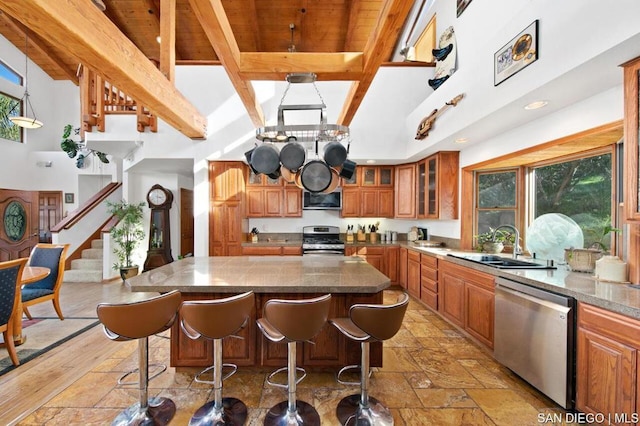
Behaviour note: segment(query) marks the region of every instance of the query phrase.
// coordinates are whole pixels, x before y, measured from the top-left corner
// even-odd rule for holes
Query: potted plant
[[[61,144],[60,143],[61,149],[70,157],[68,158],[76,159],[76,167],[82,169],[87,165],[87,159],[90,155],[97,156],[102,163],[108,164],[109,161],[105,153],[91,149],[87,149],[84,143],[76,141],[70,138],[73,131],[76,136],[80,133],[80,128],[75,129],[68,123],[64,128]]]
[[[118,224],[111,229],[110,233],[111,239],[114,243],[113,253],[118,257],[118,262],[113,265],[114,270],[119,270],[123,281],[130,277],[138,274],[139,269],[139,265],[133,265],[132,258],[133,252],[145,237],[143,226],[143,209],[144,203],[133,204],[123,201],[114,203],[107,201],[108,211],[118,219]]]
[[[513,244],[515,240],[515,236],[511,232],[501,229],[496,231],[492,228],[489,228],[489,231],[475,236],[477,242],[476,247],[478,251],[483,251],[489,253],[497,254],[503,251],[505,244]]]

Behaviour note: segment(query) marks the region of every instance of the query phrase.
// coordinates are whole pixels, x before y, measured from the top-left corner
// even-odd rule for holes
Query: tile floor
[[[540,425],[539,415],[546,416],[551,413],[565,413],[559,407],[496,362],[480,348],[433,312],[412,299],[400,332],[384,344],[384,367],[376,370],[372,376],[370,393],[390,407],[397,425]],[[137,400],[137,388],[116,387],[116,379],[137,364],[136,342],[107,342],[118,346],[113,355],[19,423],[23,425],[107,425],[123,409]],[[170,368],[150,383],[150,394],[171,397],[176,404],[178,410],[170,425],[187,425],[192,414],[212,396],[209,385],[194,383],[193,376],[200,369],[182,368]],[[224,382],[223,395],[240,398],[249,407],[248,425],[259,425],[270,407],[287,398],[284,389],[273,388],[264,381],[269,371],[241,367],[236,374]],[[320,414],[323,425],[338,425],[334,409],[342,397],[357,392],[358,388],[338,384],[332,372],[312,373],[298,386],[298,398],[313,404]],[[150,360],[169,363],[169,343],[167,339],[153,337],[150,342]],[[396,295],[388,290],[389,301],[395,300]]]

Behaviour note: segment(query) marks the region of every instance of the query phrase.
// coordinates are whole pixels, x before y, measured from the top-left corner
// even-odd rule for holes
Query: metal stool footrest
[[[347,372],[351,370],[357,370],[360,376],[361,366],[359,365],[349,365],[340,369],[336,375],[336,379],[338,383],[345,385],[354,385],[361,386],[361,380],[357,381],[346,381],[341,379],[342,374]],[[369,377],[371,377],[373,370],[369,368]]]
[[[139,381],[134,381],[126,382],[125,379],[132,374],[139,373],[139,368],[135,368],[125,373],[118,379],[117,384],[121,386],[139,386]],[[148,381],[152,380],[164,372],[168,367],[164,364],[149,364],[149,369],[157,369],[158,371],[148,377]]]
[[[200,372],[196,374],[195,378],[194,380],[198,383],[215,384],[213,380],[200,379],[201,376],[213,370],[217,366],[213,365],[206,368]],[[232,369],[226,374],[222,376],[222,382],[234,374],[235,374],[238,368],[236,364],[224,363],[222,365],[223,370],[226,367]]]
[[[266,380],[268,384],[277,387],[288,388],[288,384],[278,383],[272,380],[274,376],[280,373],[288,371],[288,367],[282,367],[270,373]],[[301,376],[296,378],[296,384],[300,383],[306,376],[307,374],[305,369],[301,367],[296,367],[296,372],[300,372]]]

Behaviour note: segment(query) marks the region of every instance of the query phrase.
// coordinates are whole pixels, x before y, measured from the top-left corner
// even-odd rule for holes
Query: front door
[[[51,243],[52,241],[51,233],[50,229],[56,225],[62,218],[62,193],[59,191],[41,191],[39,194],[39,242],[46,243]]]
[[[38,242],[39,208],[38,195],[38,191],[22,191],[16,190],[0,189],[0,217],[1,221],[0,232],[0,261],[5,261],[29,256],[31,250]]]

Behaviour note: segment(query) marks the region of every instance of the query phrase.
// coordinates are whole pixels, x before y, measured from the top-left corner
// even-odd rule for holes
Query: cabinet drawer
[[[424,280],[437,281],[437,272],[435,269],[428,267],[424,265],[421,265],[421,279]]]
[[[432,292],[437,293],[438,289],[438,285],[437,281],[426,278],[425,280],[424,275],[421,280],[421,287],[423,291],[426,289]]]
[[[437,269],[437,258],[429,255],[421,254],[420,260],[422,265],[432,267],[430,268]]]
[[[359,247],[357,250],[357,254],[360,255],[383,255],[384,253],[385,248],[380,246],[366,246],[364,247]]]
[[[438,308],[438,297],[437,293],[436,293],[426,290],[423,286],[420,297],[421,301],[425,303],[426,305],[435,310],[439,309]]]
[[[242,255],[257,255],[259,256],[264,255],[281,255],[281,246],[267,247],[248,247],[244,246],[242,249]]]
[[[282,254],[285,255],[302,255],[302,248],[297,246],[283,246],[282,249]]]
[[[416,251],[409,250],[408,253],[408,258],[410,261],[414,261],[420,263],[421,259],[420,258],[421,254],[418,252],[414,252]]]

